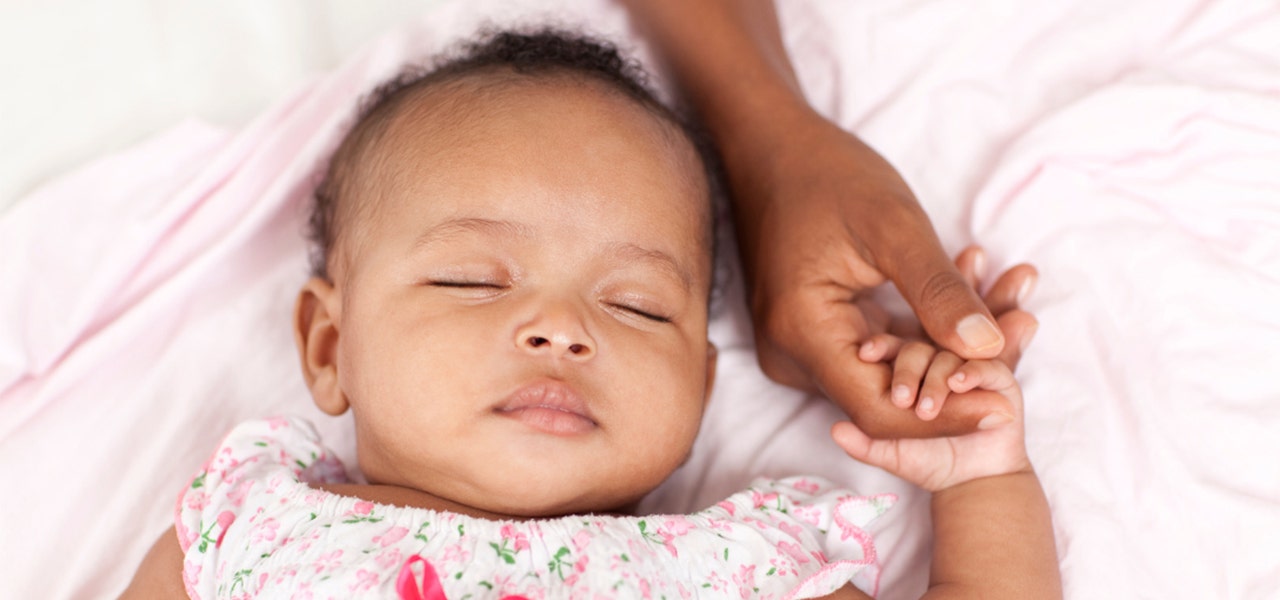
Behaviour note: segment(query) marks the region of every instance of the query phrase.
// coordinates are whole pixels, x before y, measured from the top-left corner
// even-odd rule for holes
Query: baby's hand
[[[873,440],[850,422],[840,422],[832,427],[832,437],[851,457],[886,470],[929,491],[936,491],[978,478],[1027,470],[1031,468],[1025,449],[1022,396],[1020,389],[1009,368],[999,360],[966,361],[947,351],[937,351],[926,344],[907,344],[899,351],[894,371],[894,390],[900,383],[910,390],[920,389],[915,405],[917,414],[926,419],[934,418],[949,392],[997,394],[1009,403],[1012,415],[994,414],[984,419],[976,432],[958,437],[921,439]],[[903,400],[894,394],[893,403],[898,404]]]

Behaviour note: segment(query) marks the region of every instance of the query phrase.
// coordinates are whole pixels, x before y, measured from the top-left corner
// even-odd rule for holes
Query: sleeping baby
[[[429,70],[407,72],[375,91],[333,156],[312,212],[313,275],[300,291],[293,322],[303,373],[316,405],[329,415],[354,414],[359,475],[349,474],[306,421],[283,417],[245,423],[231,431],[178,500],[175,523],[148,555],[125,596],[213,598],[863,598],[877,587],[876,547],[863,527],[892,506],[892,496],[861,496],[808,476],[765,481],[689,515],[635,515],[632,508],[685,461],[694,443],[715,376],[716,350],[707,338],[708,302],[713,280],[713,158],[683,119],[653,98],[638,68],[605,43],[570,34],[540,31],[491,34]],[[992,572],[1016,581],[1047,577],[1039,552],[1052,535],[1042,494],[1023,449],[1020,392],[1009,370],[999,361],[962,361],[945,352],[932,355],[927,377],[958,392],[986,389],[1007,399],[1015,419],[956,440],[916,440],[909,456],[888,442],[871,441],[847,423],[834,432],[850,454],[935,490],[935,585],[981,589]]]

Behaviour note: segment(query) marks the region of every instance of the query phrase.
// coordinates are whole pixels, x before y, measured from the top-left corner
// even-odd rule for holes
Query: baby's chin
[[[515,519],[553,518],[570,515],[591,514],[630,514],[642,498],[658,485],[630,486],[624,487],[616,485],[582,486],[558,485],[550,484],[545,479],[537,482],[503,486],[499,489],[491,489],[487,486],[463,492],[456,497],[448,498],[454,503],[475,508],[487,513]]]

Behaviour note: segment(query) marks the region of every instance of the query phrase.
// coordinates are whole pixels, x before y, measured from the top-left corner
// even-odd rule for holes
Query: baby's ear
[[[301,362],[304,378],[318,408],[331,415],[341,415],[350,407],[340,384],[337,365],[341,301],[339,291],[329,282],[319,278],[312,278],[301,289],[295,306],[294,317],[295,340]]]

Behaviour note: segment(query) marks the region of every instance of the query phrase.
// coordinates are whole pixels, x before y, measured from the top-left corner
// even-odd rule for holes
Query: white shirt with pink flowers
[[[600,598],[811,598],[827,595],[850,581],[874,596],[879,572],[874,543],[863,527],[893,505],[893,495],[857,496],[813,477],[762,480],[710,508],[688,515],[610,516],[587,515],[525,521],[492,521],[452,513],[379,504],[315,489],[309,483],[348,483],[345,467],[322,445],[312,425],[300,419],[278,418],[244,423],[233,430],[178,499],[176,529],[185,555],[183,580],[191,598],[399,598],[417,600]]]

